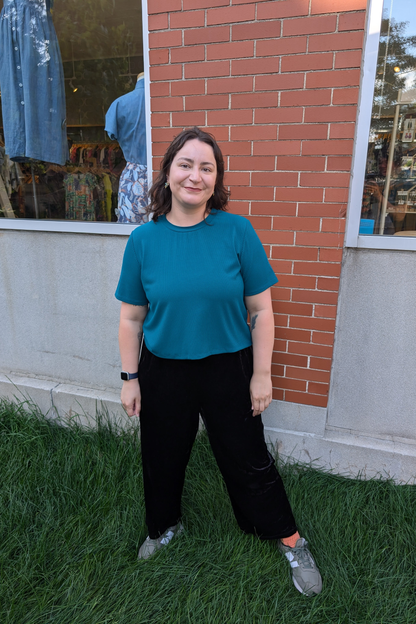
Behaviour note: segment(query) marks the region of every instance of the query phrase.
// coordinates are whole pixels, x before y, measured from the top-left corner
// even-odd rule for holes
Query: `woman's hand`
[[[141,395],[140,388],[138,380],[130,380],[125,382],[124,380],[121,392],[121,402],[129,417],[136,416],[140,416],[141,400]]]
[[[253,416],[257,416],[269,406],[272,400],[272,385],[271,376],[268,374],[258,374],[254,373],[251,379],[250,386],[250,393],[252,404]]]

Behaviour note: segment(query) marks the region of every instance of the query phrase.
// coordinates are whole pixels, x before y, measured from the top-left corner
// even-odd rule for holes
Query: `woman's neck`
[[[170,212],[166,214],[167,220],[174,225],[181,227],[189,227],[197,224],[204,220],[207,215],[206,206],[199,207],[196,211],[190,210],[184,210],[173,206]]]

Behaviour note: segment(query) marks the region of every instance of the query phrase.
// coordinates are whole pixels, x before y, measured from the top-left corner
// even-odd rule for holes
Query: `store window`
[[[0,219],[15,219],[58,220],[112,223],[141,223],[146,202],[147,184],[147,157],[142,20],[141,0],[0,0],[0,78],[1,100],[0,133]]]
[[[384,0],[378,55],[364,187],[362,198],[361,216],[359,233],[363,235],[411,236],[416,235],[416,15],[414,0]]]

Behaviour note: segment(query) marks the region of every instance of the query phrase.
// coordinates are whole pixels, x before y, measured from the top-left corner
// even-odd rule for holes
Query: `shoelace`
[[[314,565],[313,560],[308,550],[306,548],[307,544],[306,541],[302,547],[296,547],[291,549],[294,559],[296,558],[298,565],[303,567],[306,569],[313,569]]]

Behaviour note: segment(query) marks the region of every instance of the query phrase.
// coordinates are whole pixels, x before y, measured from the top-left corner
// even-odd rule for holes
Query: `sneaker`
[[[148,536],[141,546],[138,552],[138,559],[147,559],[159,550],[165,545],[169,543],[175,535],[178,535],[183,532],[184,528],[182,524],[178,522],[178,524],[168,528],[161,536],[155,539],[152,539]]]
[[[308,548],[308,544],[304,538],[299,538],[296,543],[296,546],[292,548],[285,546],[279,539],[278,546],[279,550],[286,556],[290,564],[292,572],[292,579],[295,586],[298,591],[307,596],[311,596],[315,594],[319,594],[322,590],[322,578],[314,560]]]

